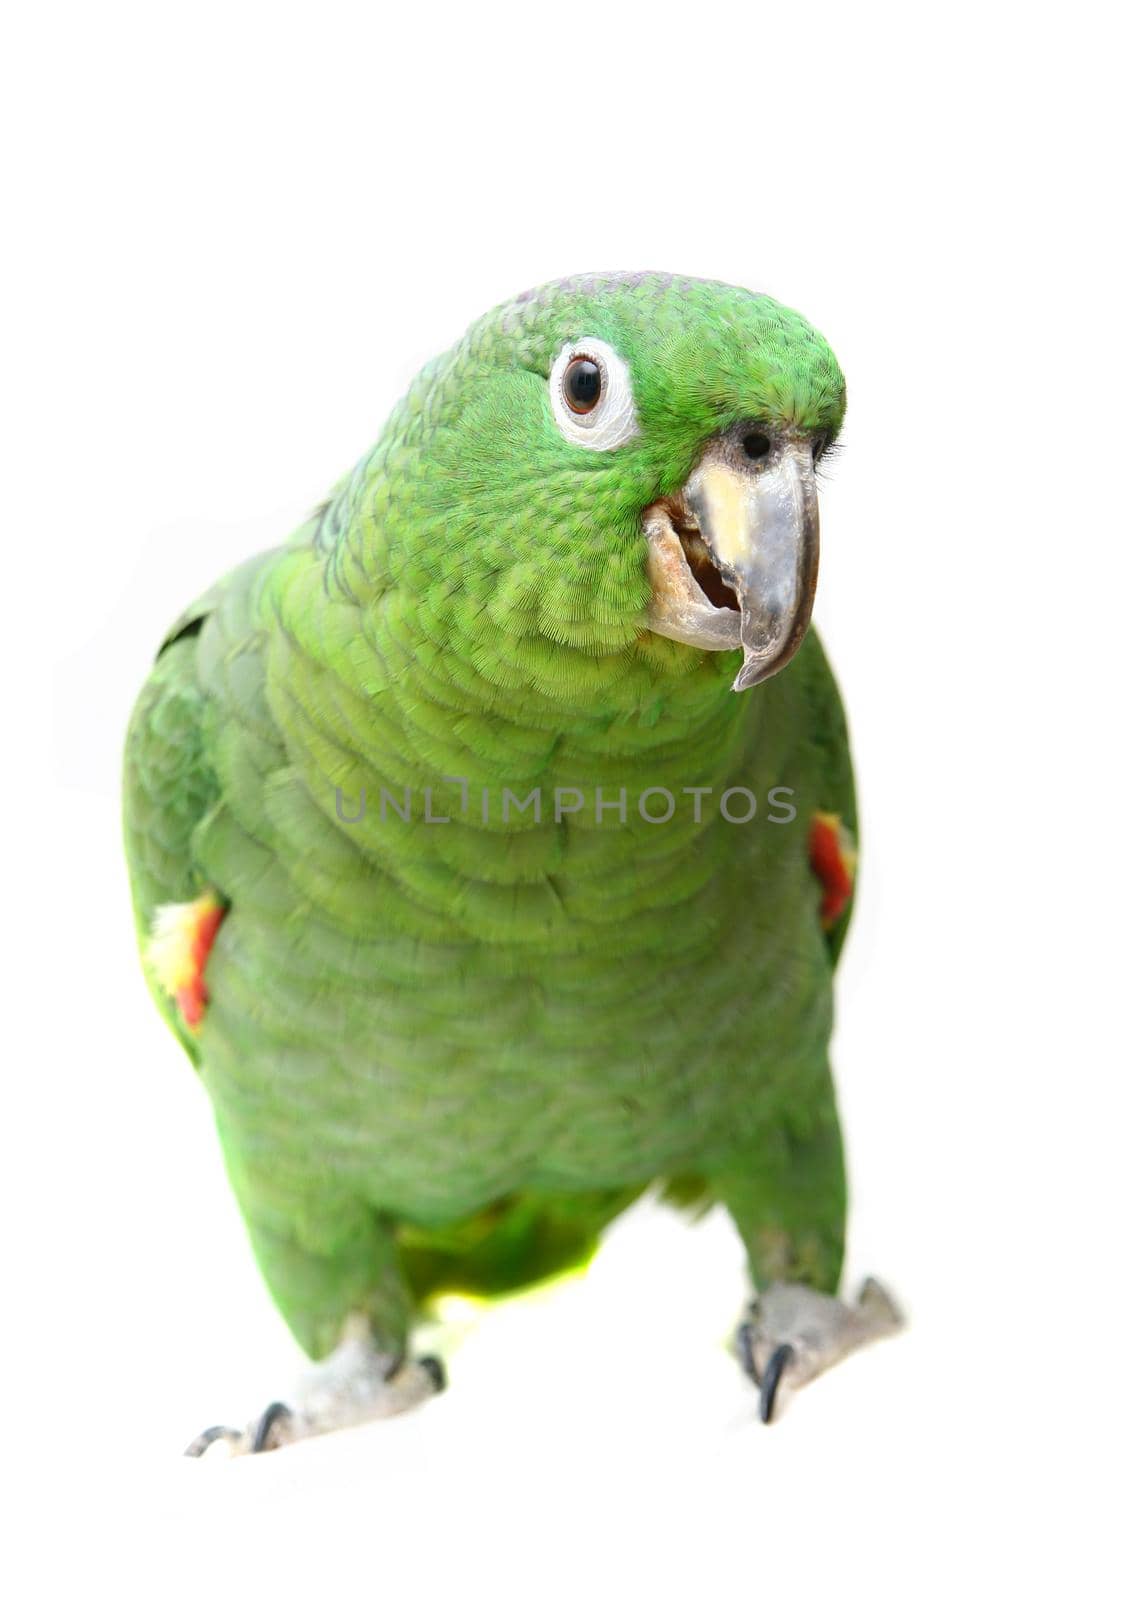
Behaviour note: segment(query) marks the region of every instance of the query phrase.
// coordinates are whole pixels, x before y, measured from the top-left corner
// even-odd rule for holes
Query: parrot
[[[578,274],[516,296],[476,321],[456,346],[421,369],[373,446],[290,538],[224,575],[168,628],[130,717],[124,751],[124,841],[142,963],[151,993],[207,1090],[227,1174],[268,1292],[311,1365],[297,1392],[244,1425],[207,1428],[187,1452],[257,1453],[424,1403],[446,1386],[444,1362],[413,1350],[420,1318],[446,1293],[494,1299],[586,1265],[607,1226],[646,1193],[696,1213],[724,1207],[744,1247],[751,1301],[731,1344],[770,1422],[779,1397],[902,1321],[891,1296],[871,1277],[853,1303],[841,1299],[847,1180],[829,1056],[833,979],[853,903],[858,827],[844,707],[811,617],[819,559],[818,475],[842,428],[846,385],[831,346],[802,316],[766,295],[711,280],[648,271]]]

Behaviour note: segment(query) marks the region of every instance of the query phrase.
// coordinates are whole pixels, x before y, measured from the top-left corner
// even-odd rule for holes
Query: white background
[[[4,43],[6,490],[4,617],[8,689],[4,1115],[6,1381],[0,1414],[11,1593],[544,1595],[1111,1593],[1117,1484],[1119,1029],[1118,553],[1119,301],[1111,43],[1092,6],[537,6],[462,8],[117,4],[26,8]],[[640,266],[714,276],[775,293],[826,331],[850,380],[847,443],[822,497],[824,559],[816,614],[847,695],[864,809],[864,883],[840,986],[836,1061],[854,1184],[848,1279],[874,1269],[901,1295],[911,1328],[804,1391],[767,1432],[724,1345],[742,1303],[740,1253],[728,1227],[642,1213],[618,1227],[588,1277],[450,1329],[452,1389],[423,1413],[252,1461],[188,1463],[177,1452],[202,1424],[241,1419],[283,1389],[299,1359],[256,1276],[218,1161],[204,1094],[147,1001],[135,962],[117,834],[117,770],[124,719],[164,626],[211,577],[286,532],[367,446],[414,369],[510,292],[573,270]]]

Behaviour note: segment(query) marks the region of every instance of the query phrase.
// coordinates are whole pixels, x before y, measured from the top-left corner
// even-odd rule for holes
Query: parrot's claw
[[[184,1454],[189,1457],[199,1457],[205,1454],[212,1444],[220,1440],[232,1444],[243,1437],[238,1430],[222,1425],[214,1425],[202,1431],[187,1447]]]
[[[292,1419],[293,1414],[291,1408],[281,1401],[275,1401],[265,1408],[253,1427],[249,1450],[251,1454],[261,1453],[284,1442],[284,1425]]]
[[[312,1369],[299,1387],[299,1395],[293,1406],[275,1400],[241,1431],[220,1425],[206,1429],[187,1447],[186,1456],[201,1457],[219,1442],[225,1447],[222,1453],[229,1456],[264,1453],[299,1440],[403,1412],[441,1392],[446,1383],[443,1365],[437,1357],[429,1355],[395,1364],[366,1337],[345,1338],[329,1358]]]
[[[751,1304],[748,1320],[737,1330],[737,1350],[746,1372],[760,1390],[760,1418],[765,1423],[772,1422],[782,1379],[786,1388],[800,1387],[857,1348],[900,1329],[903,1317],[885,1290],[872,1278],[865,1280],[854,1307],[799,1284],[774,1283]]]
[[[220,1444],[224,1447],[220,1453],[225,1456],[264,1453],[320,1430],[307,1425],[309,1420],[281,1401],[273,1401],[242,1430],[220,1425],[213,1426],[200,1433],[185,1450],[185,1456],[197,1458],[207,1454],[211,1447]]]

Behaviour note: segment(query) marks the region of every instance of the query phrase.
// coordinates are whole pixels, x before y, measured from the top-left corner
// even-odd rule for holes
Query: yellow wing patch
[[[156,984],[175,1003],[186,1026],[194,1033],[201,1026],[209,996],[205,980],[206,963],[227,907],[209,891],[191,902],[165,904],[156,909],[145,957]]]
[[[838,814],[819,811],[814,815],[809,843],[811,865],[822,886],[820,913],[822,927],[827,931],[839,920],[852,895],[857,863],[857,854],[852,836]]]

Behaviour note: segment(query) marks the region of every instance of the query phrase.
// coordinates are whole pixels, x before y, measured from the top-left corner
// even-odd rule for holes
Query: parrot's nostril
[[[761,459],[767,455],[770,449],[770,441],[767,435],[759,432],[750,432],[744,436],[743,447],[747,456],[751,459]]]

